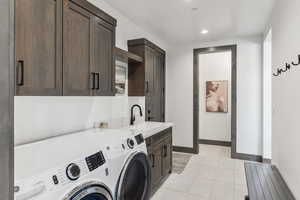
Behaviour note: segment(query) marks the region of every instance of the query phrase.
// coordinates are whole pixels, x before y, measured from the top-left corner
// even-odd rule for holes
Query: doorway
[[[223,46],[195,49],[194,50],[194,114],[193,118],[194,124],[194,138],[193,136],[194,144],[194,152],[199,154],[199,143],[216,145],[229,146],[231,147],[231,158],[236,154],[236,140],[237,136],[236,127],[236,95],[237,87],[236,89],[237,75],[236,65],[237,45],[230,45],[228,46]]]

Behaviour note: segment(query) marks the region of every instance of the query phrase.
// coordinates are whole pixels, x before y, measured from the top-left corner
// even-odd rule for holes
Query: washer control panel
[[[135,139],[138,145],[142,144],[142,142],[143,144],[145,140],[142,134],[139,134],[135,136]]]
[[[96,169],[101,166],[106,162],[102,152],[100,152],[102,151],[98,152],[90,156],[85,158],[87,165],[89,169],[89,171],[92,171]]]
[[[108,167],[106,164],[106,159],[108,160],[106,153],[106,151],[97,151],[92,152],[92,153],[75,160],[70,160],[66,162],[68,164],[64,164],[56,168],[57,167],[44,171],[43,173],[37,174],[35,176],[22,179],[15,181],[14,194],[17,198],[15,199],[22,199],[29,195],[41,193],[40,195],[47,195],[61,189],[62,188],[69,184],[71,184],[84,178],[88,175],[93,178],[94,174],[92,173],[103,176],[110,176]],[[46,189],[48,191],[43,193]]]

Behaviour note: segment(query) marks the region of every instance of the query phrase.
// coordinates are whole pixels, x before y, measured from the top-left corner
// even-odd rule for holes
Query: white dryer
[[[125,157],[122,169],[120,173],[115,191],[116,191],[115,196],[116,200],[150,200],[151,180],[151,169],[147,151],[146,143],[142,134],[133,132],[124,142],[125,144],[124,153]]]
[[[113,200],[117,191],[117,186],[122,169],[127,156],[126,152],[130,153],[126,146],[129,133],[125,131],[121,131],[107,130],[103,131],[96,129],[54,138],[30,144],[15,147],[15,200]]]

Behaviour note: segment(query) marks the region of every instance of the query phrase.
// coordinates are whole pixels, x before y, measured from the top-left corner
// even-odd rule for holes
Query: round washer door
[[[76,188],[63,199],[65,200],[112,200],[112,197],[110,191],[102,184],[92,182],[84,184],[83,185]]]
[[[136,152],[130,156],[125,165],[122,171],[121,175],[119,179],[117,193],[117,200],[150,200],[151,178],[151,171],[150,166],[147,155],[142,152]]]

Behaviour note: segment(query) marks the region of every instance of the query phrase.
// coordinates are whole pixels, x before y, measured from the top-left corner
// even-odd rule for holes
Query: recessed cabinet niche
[[[16,0],[16,25],[15,29],[16,33],[16,95],[31,96],[107,96],[113,96],[115,92],[114,87],[114,79],[115,75],[114,64],[115,29],[116,25],[116,20],[85,0]]]

